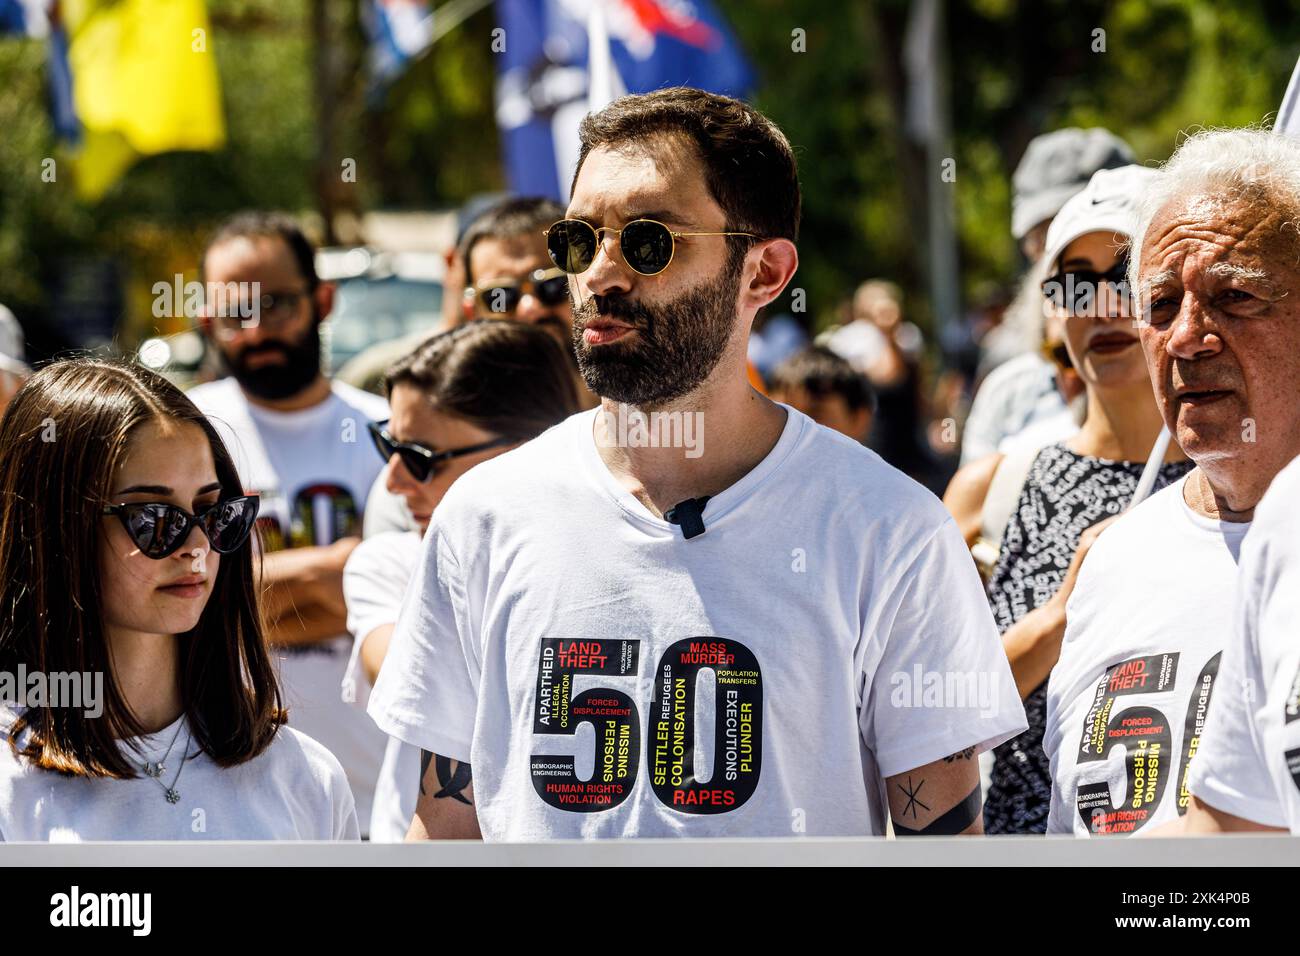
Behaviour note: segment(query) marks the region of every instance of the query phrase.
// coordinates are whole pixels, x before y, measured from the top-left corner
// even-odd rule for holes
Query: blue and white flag
[[[516,194],[545,196],[566,201],[578,151],[577,127],[584,114],[623,92],[646,92],[667,86],[685,85],[743,98],[754,88],[753,73],[727,24],[708,0],[496,0],[496,15],[505,43],[498,54],[497,115],[510,189]]]
[[[8,34],[48,40],[46,69],[50,100],[51,121],[59,138],[71,144],[79,143],[81,130],[74,107],[72,79],[68,59],[68,37],[61,21],[58,0],[0,0],[0,36]]]
[[[42,38],[48,34],[47,0],[0,0],[0,35],[14,34],[38,38]]]
[[[361,19],[369,41],[370,97],[374,97],[382,93],[408,66],[431,46],[433,41],[433,16],[427,0],[364,0],[361,10]]]
[[[73,80],[69,63],[69,39],[60,14],[58,0],[51,3],[47,56],[47,78],[49,87],[51,118],[56,133],[61,140],[75,147],[81,142],[82,128],[74,105]]]

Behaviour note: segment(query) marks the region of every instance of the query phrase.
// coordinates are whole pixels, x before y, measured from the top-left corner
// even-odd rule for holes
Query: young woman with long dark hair
[[[15,397],[0,425],[0,674],[24,675],[23,687],[0,705],[0,840],[357,839],[356,807],[340,765],[321,744],[288,727],[259,612],[254,548],[249,538],[257,513],[257,497],[244,495],[229,454],[208,421],[176,386],[143,368],[90,359],[55,362],[33,375]]]

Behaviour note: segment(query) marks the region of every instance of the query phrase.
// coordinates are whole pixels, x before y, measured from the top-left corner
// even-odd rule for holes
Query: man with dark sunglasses
[[[979,832],[980,790],[973,754],[1024,729],[1023,713],[977,577],[954,525],[933,496],[856,443],[759,394],[746,381],[746,344],[755,313],[778,296],[794,275],[800,198],[793,151],[776,125],[741,101],[684,87],[620,98],[582,123],[580,155],[565,226],[548,229],[552,260],[571,273],[577,360],[603,407],[571,417],[525,445],[479,465],[447,491],[423,541],[423,556],[369,703],[384,730],[423,750],[422,786],[409,838],[460,836],[522,841],[558,838],[881,834],[891,816],[897,834]],[[686,418],[704,429],[702,445],[682,447]]]
[[[572,334],[572,311],[568,293],[568,276],[549,259],[544,233],[545,228],[563,216],[563,208],[550,199],[535,197],[514,197],[490,207],[473,222],[460,241],[459,256],[465,267],[464,318],[511,319],[539,325],[569,348]]]
[[[565,214],[562,206],[550,199],[535,197],[515,197],[499,201],[477,215],[466,228],[458,244],[456,258],[463,266],[466,285],[459,297],[463,320],[488,319],[521,321],[534,324],[556,337],[573,363],[573,373],[580,403],[585,408],[595,407],[599,400],[587,387],[577,369],[572,342],[572,308],[568,292],[569,276],[549,258],[544,230]],[[365,518],[365,537],[392,531],[411,531],[417,524],[400,498],[386,492],[381,484],[372,490]]]
[[[388,417],[384,400],[327,377],[321,371],[320,327],[332,308],[334,287],[317,279],[312,246],[292,221],[270,213],[245,213],[218,228],[201,259],[208,297],[200,327],[230,376],[191,390],[190,397],[213,421],[231,449],[247,492],[260,494],[259,524],[264,550],[263,577],[272,639],[282,656],[281,672],[293,724],[333,751],[347,772],[364,828],[386,738],[366,715],[340,698],[339,689],[351,652],[342,587],[343,567],[360,538],[362,517],[371,487],[382,468],[366,432],[367,423]]]

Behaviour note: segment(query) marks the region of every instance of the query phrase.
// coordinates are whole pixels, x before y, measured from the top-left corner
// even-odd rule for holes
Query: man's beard
[[[574,350],[581,373],[589,389],[597,395],[635,406],[656,406],[675,400],[699,387],[715,369],[725,351],[733,329],[743,256],[730,254],[722,274],[683,293],[671,302],[650,306],[618,296],[594,296],[574,306]],[[637,334],[605,345],[588,346],[583,339],[583,329],[598,316],[612,318],[632,326]]]
[[[313,382],[320,371],[321,349],[319,322],[314,317],[310,328],[297,343],[279,339],[267,339],[234,355],[222,353],[226,365],[243,390],[258,398],[271,401],[285,399],[296,395]],[[250,368],[247,359],[256,354],[276,351],[284,353],[285,363],[266,365]]]

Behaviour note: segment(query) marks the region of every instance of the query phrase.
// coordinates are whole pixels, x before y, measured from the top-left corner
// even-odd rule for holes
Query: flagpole
[[[1171,434],[1166,426],[1162,426],[1161,430],[1155,441],[1153,448],[1140,477],[1135,491],[1128,505],[1124,510],[1131,510],[1149,495],[1154,485],[1165,458],[1171,439]]]
[[[430,38],[430,47],[467,19],[490,4],[493,0],[451,0],[431,12],[433,23]]]
[[[1300,61],[1297,61],[1286,90],[1275,121],[1273,127],[1273,131],[1294,137],[1300,137]]]
[[[956,231],[953,182],[957,173],[952,155],[947,43],[944,28],[944,0],[915,0],[910,11],[904,41],[904,62],[908,80],[905,126],[908,135],[923,146],[925,152],[927,201],[927,268],[931,306],[935,329],[943,343],[952,341],[962,322],[960,301],[958,243]]]
[[[591,0],[587,23],[588,41],[588,109],[593,112],[601,110],[614,99],[612,76],[612,62],[605,11],[604,0]]]

